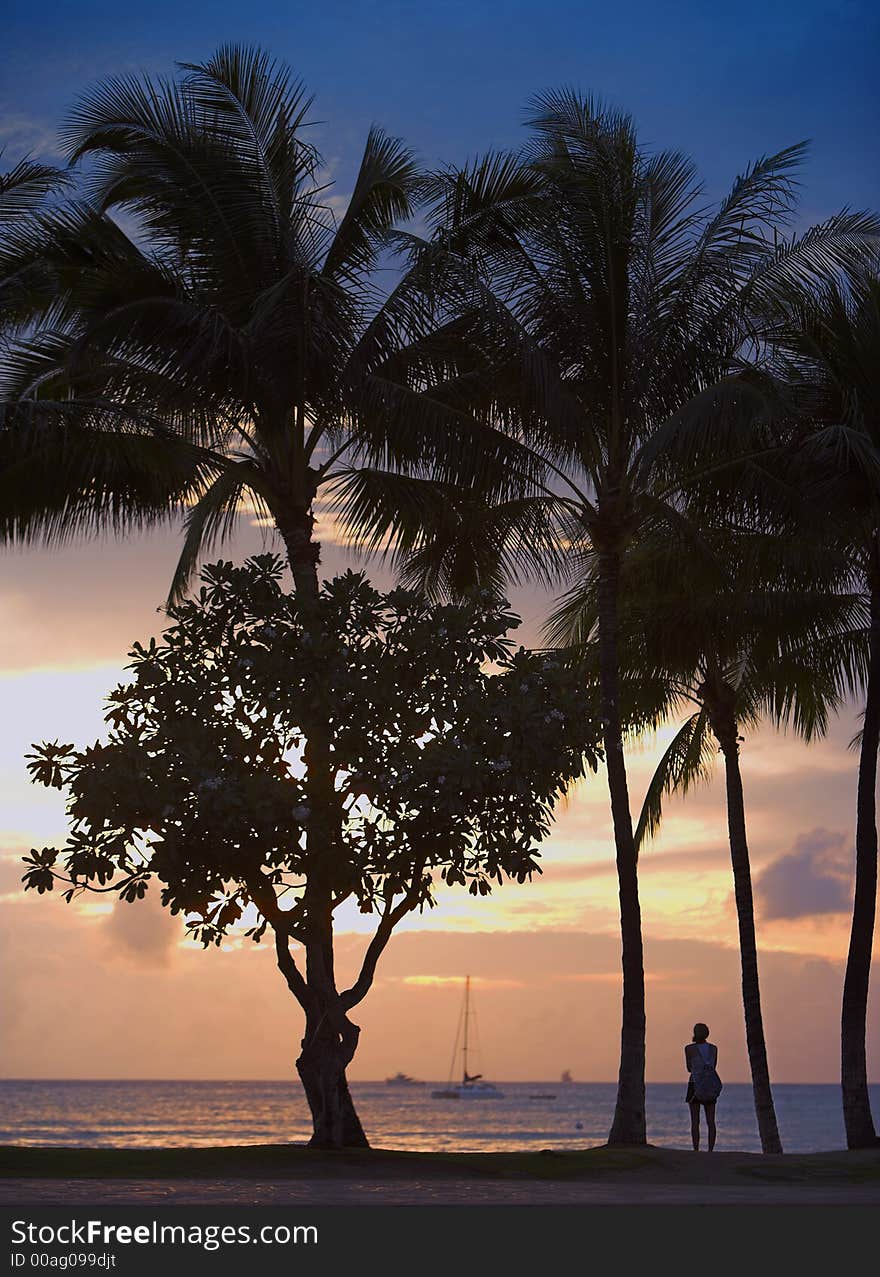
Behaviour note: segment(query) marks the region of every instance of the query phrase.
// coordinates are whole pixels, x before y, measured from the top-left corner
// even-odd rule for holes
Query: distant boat
[[[465,993],[463,1017],[462,1080],[459,1084],[451,1081],[445,1088],[433,1091],[431,1095],[433,1099],[499,1099],[504,1098],[503,1092],[493,1084],[483,1079],[482,1074],[468,1074],[468,1060],[470,1029],[470,1021],[473,1014],[470,1008],[470,975],[465,980]],[[462,1028],[460,1020],[453,1055],[452,1071],[454,1071],[458,1040],[458,1035]]]
[[[564,1084],[569,1084],[573,1083],[573,1079],[570,1071],[565,1069],[562,1073],[560,1081]]]
[[[416,1079],[402,1072],[398,1072],[393,1076],[385,1079],[386,1085],[397,1086],[412,1086],[417,1087],[426,1085],[423,1081]]]

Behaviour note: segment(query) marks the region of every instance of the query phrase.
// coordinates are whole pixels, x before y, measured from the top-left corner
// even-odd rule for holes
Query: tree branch
[[[283,931],[275,930],[277,965],[283,975],[289,988],[303,1009],[308,1012],[312,1002],[312,996],[304,978],[298,968],[289,948],[287,935]]]
[[[426,861],[424,857],[417,866],[410,886],[400,902],[391,908],[390,899],[373,937],[366,951],[360,972],[355,983],[341,994],[339,1000],[342,1007],[347,1012],[362,1001],[372,985],[378,961],[387,945],[396,924],[417,905]]]
[[[303,934],[296,925],[300,919],[302,910],[302,900],[293,909],[285,911],[280,908],[276,894],[270,885],[258,870],[255,875],[248,875],[245,880],[248,891],[252,899],[277,934],[295,939],[301,943],[305,942]]]
[[[86,882],[81,882],[67,877],[56,871],[52,870],[52,876],[54,880],[70,884],[77,892],[86,891],[99,894],[111,892],[118,892],[127,885],[142,876],[143,871],[139,870],[116,883],[103,887],[95,887]]]

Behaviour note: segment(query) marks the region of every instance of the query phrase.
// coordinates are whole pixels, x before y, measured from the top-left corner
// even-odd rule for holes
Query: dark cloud
[[[849,912],[852,900],[852,860],[846,833],[817,828],[797,838],[790,852],[771,862],[756,880],[756,893],[761,914],[766,919],[793,919],[817,915]]]

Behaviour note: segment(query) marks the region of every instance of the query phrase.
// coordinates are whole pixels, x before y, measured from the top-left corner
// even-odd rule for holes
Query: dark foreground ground
[[[335,1204],[473,1205],[832,1204],[880,1204],[880,1150],[766,1157],[747,1153],[695,1153],[651,1147],[635,1150],[596,1148],[574,1152],[471,1154],[409,1153],[381,1150],[328,1153],[287,1145],[190,1149],[92,1149],[0,1147],[0,1204],[328,1205]]]

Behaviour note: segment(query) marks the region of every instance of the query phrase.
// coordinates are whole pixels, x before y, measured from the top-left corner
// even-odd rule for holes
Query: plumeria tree
[[[437,884],[462,887],[479,898],[507,877],[525,883],[538,868],[538,846],[548,831],[555,800],[599,758],[598,728],[577,673],[557,658],[515,649],[505,634],[519,622],[493,594],[441,606],[412,591],[375,592],[362,575],[348,573],[321,587],[317,629],[313,602],[283,589],[281,560],[263,554],[238,567],[224,561],[204,570],[198,596],[174,608],[163,637],[132,649],[132,678],[108,697],[108,739],[84,749],[56,742],[40,745],[28,758],[34,780],[67,792],[71,827],[66,846],[31,851],[24,885],[45,893],[61,880],[68,902],[87,890],[115,893],[121,901],[136,903],[157,883],[163,905],[186,918],[187,929],[208,948],[236,928],[258,943],[267,934],[274,939],[278,968],[306,1017],[297,1068],[312,1112],[316,1148],[367,1144],[345,1080],[361,1031],[349,1016],[371,987],[379,960],[399,920],[434,903]],[[340,989],[334,973],[334,928],[339,908],[351,904],[376,919],[355,983]],[[331,759],[332,797],[320,808],[320,830],[310,798],[310,743],[316,725]]]

